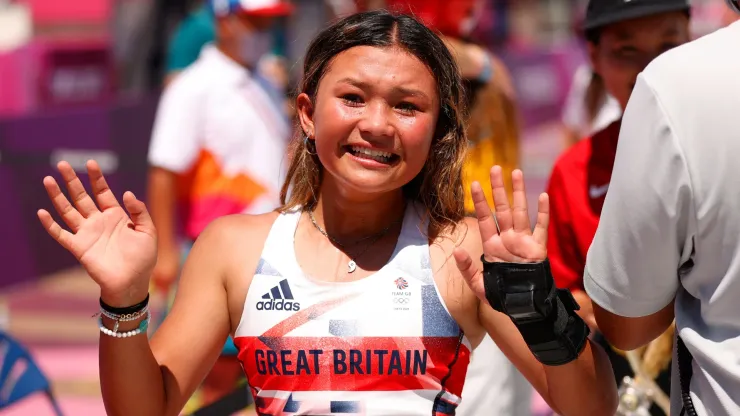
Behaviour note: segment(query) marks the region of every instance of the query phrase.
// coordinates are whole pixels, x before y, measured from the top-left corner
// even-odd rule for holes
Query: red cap
[[[413,15],[419,19],[430,28],[438,31],[445,35],[453,37],[462,37],[464,29],[464,22],[474,14],[477,0],[387,0],[387,8],[393,11]]]

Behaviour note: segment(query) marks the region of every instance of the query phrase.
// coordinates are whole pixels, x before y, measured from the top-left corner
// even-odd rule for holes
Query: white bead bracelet
[[[99,319],[99,328],[102,333],[109,336],[119,338],[123,338],[135,336],[144,333],[146,333],[148,326],[150,318],[150,314],[147,310],[145,319],[142,321],[138,327],[132,330],[123,332],[117,332],[119,322],[117,320],[115,325],[114,330],[112,330],[104,326],[102,316]]]

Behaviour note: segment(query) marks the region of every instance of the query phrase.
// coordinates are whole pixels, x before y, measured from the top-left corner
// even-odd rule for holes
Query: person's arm
[[[180,252],[176,238],[177,232],[176,219],[177,203],[176,192],[177,173],[155,166],[149,168],[148,179],[147,199],[151,216],[157,228],[159,245],[157,265],[154,272],[154,282],[166,289],[169,284],[173,282],[180,269]]]
[[[473,43],[468,43],[451,37],[443,36],[442,38],[455,59],[462,76],[465,80],[476,80],[483,83],[493,83],[512,104],[516,103],[517,97],[513,79],[510,72],[502,60],[483,47]]]
[[[601,347],[589,341],[576,360],[561,366],[547,366],[540,363],[530,351],[521,334],[509,317],[492,309],[486,302],[481,302],[479,309],[480,322],[500,349],[539,393],[552,409],[562,416],[571,416],[582,415],[587,416],[612,414],[616,406],[616,387],[609,359]],[[469,231],[463,246],[475,260],[474,267],[483,270],[480,258],[483,252],[476,220],[472,219],[468,221]]]
[[[200,113],[197,91],[187,83],[177,82],[165,91],[160,102],[150,144],[148,157],[150,166],[148,181],[148,203],[153,220],[158,232],[158,260],[153,275],[154,282],[160,286],[166,287],[176,279],[180,265],[180,251],[177,243],[176,226],[176,217],[177,175],[186,172],[195,162],[200,152],[201,144],[199,139]]]
[[[647,344],[665,331],[673,321],[673,303],[679,284],[679,270],[690,263],[693,252],[693,239],[696,217],[693,202],[693,190],[684,155],[668,117],[642,74],[638,79],[623,119],[612,178],[596,234],[588,254],[584,277],[585,289],[593,300],[596,320],[608,341],[621,350],[632,350]]]
[[[230,320],[228,312],[225,281],[230,243],[228,236],[232,233],[230,219],[224,218],[211,224],[201,235],[190,253],[180,281],[173,309],[164,322],[158,329],[150,343],[145,336],[118,338],[101,335],[99,351],[101,388],[107,415],[176,416],[215,362],[230,331]],[[120,330],[124,331],[138,326],[138,321],[125,326],[121,323]],[[105,321],[106,326],[112,327],[111,321]]]
[[[477,79],[480,75],[483,69],[486,51],[476,45],[469,44],[458,39],[453,38],[446,36],[441,37],[454,57],[459,68],[461,74],[464,79]]]
[[[102,393],[107,415],[177,416],[185,401],[192,393],[217,357],[231,327],[226,289],[226,276],[243,275],[230,267],[244,266],[251,270],[257,265],[260,249],[250,243],[263,240],[268,228],[255,217],[233,216],[214,221],[201,235],[188,260],[173,311],[150,343],[140,321],[122,321],[117,325],[105,316],[101,321],[108,331],[101,331],[99,346],[99,366]],[[38,210],[38,217],[48,233],[77,259],[91,278],[100,288],[101,305],[107,309],[137,307],[128,313],[144,312],[150,277],[156,258],[157,245],[156,230],[144,203],[129,192],[124,193],[121,205],[107,184],[98,164],[88,160],[87,168],[92,192],[88,193],[72,168],[67,162],[59,162],[58,168],[69,192],[70,200],[63,194],[54,178],[44,177],[44,185],[52,203],[66,226],[58,224],[46,209]],[[136,328],[138,333],[128,333]],[[245,232],[251,236],[245,240]]]
[[[476,207],[477,220],[467,220],[468,230],[459,250],[454,251],[458,271],[455,278],[463,278],[480,299],[479,316],[480,322],[504,353],[537,390],[553,409],[563,416],[582,415],[601,415],[614,414],[617,406],[617,391],[609,359],[601,347],[590,342],[585,336],[585,330],[579,341],[583,347],[569,356],[568,362],[560,361],[558,365],[546,365],[537,359],[510,317],[493,310],[488,300],[491,281],[486,281],[483,264],[480,260],[484,253],[487,260],[493,262],[538,263],[544,261],[547,255],[546,245],[549,208],[546,195],[540,197],[537,224],[533,233],[530,227],[523,179],[521,171],[516,171],[511,175],[514,186],[513,207],[509,207],[500,167],[492,170],[491,179],[495,204],[496,222],[478,184],[474,184],[472,192]],[[517,279],[517,277],[504,277],[504,279]],[[543,333],[536,336],[547,336]],[[543,321],[541,325],[549,325]]]

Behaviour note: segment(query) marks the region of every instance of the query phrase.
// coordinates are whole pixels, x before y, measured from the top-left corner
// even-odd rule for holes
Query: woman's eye
[[[402,112],[412,114],[417,111],[418,111],[418,107],[416,105],[409,103],[402,103],[397,106],[398,110],[399,108]]]
[[[355,106],[362,103],[362,100],[360,96],[356,94],[346,94],[340,97],[346,104],[350,105]]]

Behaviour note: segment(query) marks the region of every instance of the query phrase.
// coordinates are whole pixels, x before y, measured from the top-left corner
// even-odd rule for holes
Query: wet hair
[[[333,59],[342,52],[357,46],[369,46],[381,48],[395,47],[414,56],[426,65],[435,78],[440,104],[440,109],[432,144],[425,164],[420,173],[401,189],[406,199],[420,202],[428,210],[429,236],[437,236],[443,230],[454,227],[464,216],[464,195],[462,181],[462,168],[468,143],[465,128],[467,113],[464,88],[456,62],[442,40],[433,32],[413,17],[382,10],[354,14],[340,20],[321,32],[310,44],[304,62],[304,75],[296,95],[305,92],[315,104],[320,82],[329,69]],[[303,135],[294,139],[291,148],[291,163],[281,193],[282,212],[299,207],[309,210],[315,206],[323,175],[323,169],[312,142],[303,140],[306,135],[301,129]]]

